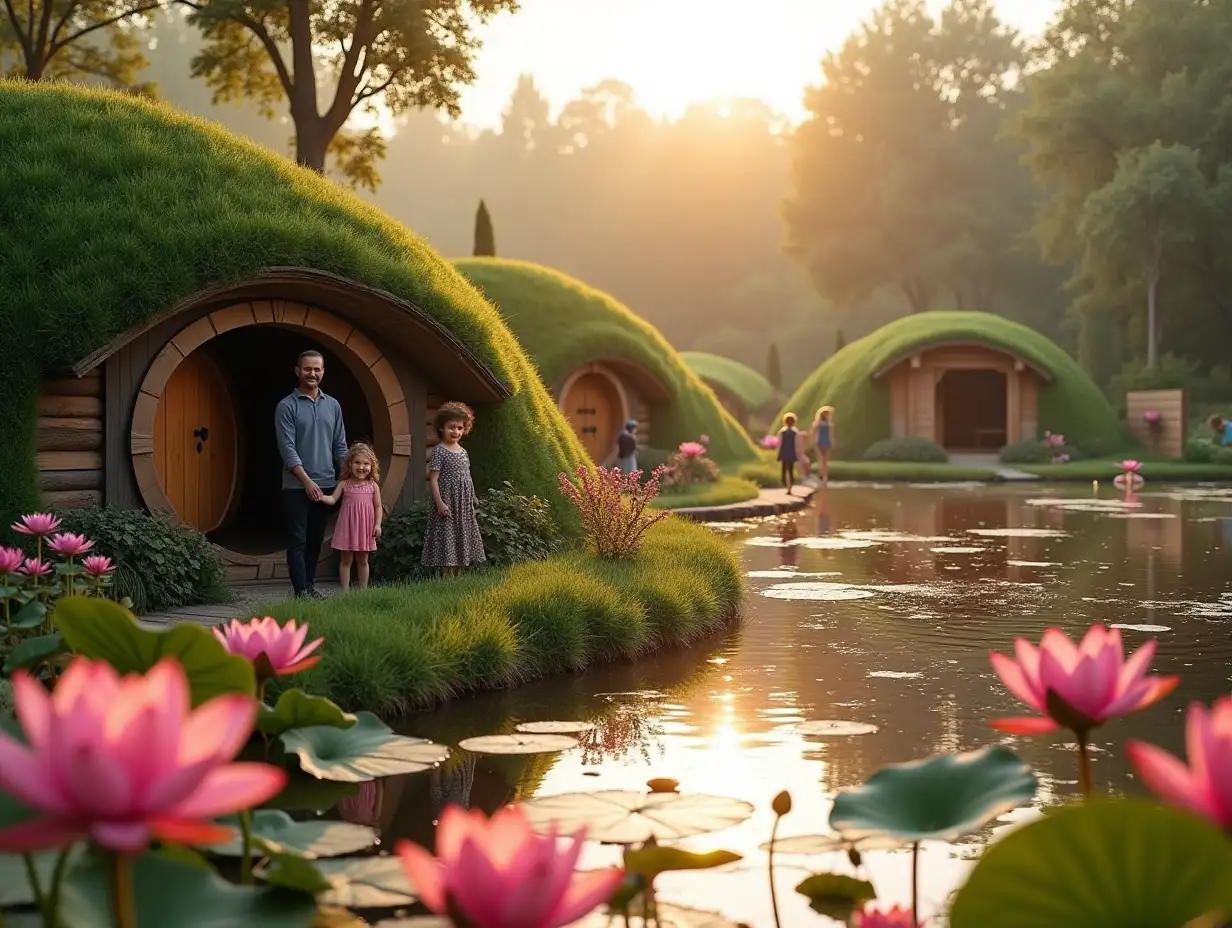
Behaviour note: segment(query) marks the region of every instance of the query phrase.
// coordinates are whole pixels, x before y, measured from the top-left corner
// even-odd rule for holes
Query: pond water
[[[567,792],[642,788],[652,776],[677,779],[682,792],[706,792],[749,800],[758,811],[738,827],[682,842],[695,850],[731,849],[745,859],[720,871],[662,877],[659,898],[713,911],[757,927],[773,925],[764,851],[773,819],[769,802],[780,789],[791,790],[795,807],[780,827],[783,836],[824,833],[834,790],[858,784],[884,764],[994,743],[1011,744],[1040,774],[1037,803],[1059,802],[1077,790],[1075,757],[1065,735],[1031,739],[1001,737],[985,725],[989,718],[1029,713],[1002,689],[988,662],[988,649],[1010,650],[1017,634],[1036,641],[1049,624],[1079,635],[1093,621],[1119,626],[1129,651],[1152,636],[1159,640],[1156,671],[1183,675],[1179,689],[1160,706],[1096,731],[1093,762],[1096,789],[1132,792],[1136,787],[1121,746],[1131,736],[1183,753],[1182,711],[1190,700],[1210,701],[1228,691],[1232,677],[1232,597],[1226,582],[1232,562],[1232,488],[1147,486],[1134,507],[1119,506],[1112,487],[832,485],[800,515],[725,527],[741,549],[750,584],[740,629],[694,650],[458,702],[403,721],[400,730],[453,746],[465,737],[511,731],[517,722],[584,718],[597,724],[577,748],[561,753],[514,757],[478,756],[461,751],[438,772],[379,784],[378,825],[386,845],[400,836],[431,845],[432,818],[450,801],[490,811],[508,801]],[[991,833],[955,845],[923,845],[921,856],[921,915],[943,904]],[[777,857],[778,894],[783,924],[827,924],[792,889],[810,871],[852,872],[844,857]],[[906,852],[867,853],[864,868],[884,901],[909,901],[910,858]],[[842,719],[877,726],[873,733],[819,737],[800,733],[801,722]],[[620,858],[614,847],[589,845],[582,866],[602,866]],[[1034,814],[1028,809],[1007,816],[1001,829]]]

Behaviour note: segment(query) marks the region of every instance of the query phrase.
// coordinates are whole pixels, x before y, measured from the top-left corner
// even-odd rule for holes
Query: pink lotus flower
[[[23,534],[38,536],[47,536],[57,531],[61,523],[61,519],[50,513],[33,513],[23,515],[20,520],[10,525],[13,531]]]
[[[82,566],[85,574],[93,578],[98,579],[112,572],[115,568],[111,558],[99,555],[93,555],[83,559]]]
[[[1149,410],[1143,413],[1144,421],[1148,424],[1152,425],[1160,423],[1162,419],[1161,413],[1155,410]]]
[[[999,719],[990,723],[994,729],[1011,734],[1034,734],[1050,732],[1062,727],[1090,729],[1114,718],[1140,711],[1163,699],[1180,682],[1178,676],[1147,676],[1147,670],[1155,649],[1155,640],[1148,641],[1126,660],[1119,630],[1096,625],[1088,629],[1079,647],[1058,628],[1049,628],[1044,634],[1038,649],[1024,638],[1016,639],[1016,660],[994,651],[989,655],[994,669],[1010,692],[1042,716]],[[1060,698],[1077,717],[1063,710],[1059,719],[1053,712],[1059,707],[1048,707],[1049,693]]]
[[[48,547],[63,557],[70,558],[81,556],[90,551],[94,546],[94,542],[84,535],[68,533],[55,534],[48,541]]]
[[[25,559],[24,553],[19,548],[5,547],[0,547],[0,574],[10,574],[18,571]]]
[[[52,573],[53,567],[51,563],[35,558],[26,558],[19,569],[19,572],[29,577],[46,577]]]
[[[678,450],[684,457],[700,457],[706,453],[706,449],[704,445],[699,442],[688,441],[680,444]]]
[[[86,836],[114,851],[137,854],[154,838],[185,844],[219,843],[233,835],[210,820],[255,806],[281,791],[288,777],[281,769],[262,763],[230,763],[248,740],[258,708],[251,696],[224,694],[191,711],[187,676],[178,662],[166,657],[145,674],[121,677],[107,662],[76,658],[51,692],[23,670],[12,675],[16,713],[29,745],[0,731],[0,788],[40,816],[0,830],[0,850],[24,852],[62,846]]]
[[[700,443],[704,445],[708,445],[710,441],[710,436],[702,434],[699,438]]]
[[[396,849],[406,874],[426,907],[440,915],[447,915],[452,905],[472,928],[555,928],[574,922],[611,898],[624,875],[620,868],[574,873],[582,848],[585,829],[580,830],[563,850],[557,849],[557,834],[536,835],[518,807],[503,807],[487,820],[482,813],[449,805],[442,814],[436,834],[437,858],[418,846],[402,840]]]
[[[1186,745],[1189,762],[1188,767],[1172,755],[1153,745],[1135,740],[1128,741],[1127,752],[1140,777],[1151,790],[1173,804],[1190,809],[1210,819],[1232,832],[1232,696],[1218,699],[1209,712],[1199,702],[1192,703],[1188,711],[1186,729]]]
[[[776,435],[765,435],[760,443],[762,448],[767,449],[774,449],[778,448],[780,441],[779,437]]]
[[[897,905],[884,911],[878,911],[867,907],[857,912],[854,919],[853,928],[917,928],[912,918],[911,909]],[[925,923],[919,922],[920,927]]]
[[[1127,459],[1120,462],[1118,466],[1126,473],[1136,474],[1141,468],[1141,462],[1133,459]]]
[[[253,618],[246,622],[233,618],[230,623],[213,629],[214,634],[230,653],[239,655],[258,665],[258,660],[263,654],[269,664],[268,676],[286,676],[308,669],[320,661],[321,655],[310,656],[324,641],[321,637],[304,647],[309,625],[304,624],[297,627],[294,619],[289,619],[285,626],[279,626],[274,618],[268,616],[262,619]]]

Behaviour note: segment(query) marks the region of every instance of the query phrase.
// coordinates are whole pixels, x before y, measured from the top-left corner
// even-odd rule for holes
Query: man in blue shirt
[[[283,465],[282,488],[289,535],[287,554],[288,568],[295,595],[321,598],[313,579],[331,509],[321,500],[335,489],[347,447],[342,411],[339,402],[319,389],[324,373],[324,359],[319,352],[310,349],[299,356],[296,367],[298,387],[278,404],[275,415],[275,432]]]
[[[1208,421],[1208,424],[1215,433],[1217,443],[1222,446],[1232,445],[1232,424],[1219,415],[1212,415]]]

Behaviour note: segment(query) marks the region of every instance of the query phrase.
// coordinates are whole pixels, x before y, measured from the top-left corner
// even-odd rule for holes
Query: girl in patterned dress
[[[461,568],[484,562],[486,558],[476,514],[477,500],[470,470],[469,455],[459,442],[473,427],[474,413],[466,404],[448,401],[439,408],[434,420],[434,426],[441,440],[432,450],[429,461],[429,480],[431,495],[422,559],[422,565],[452,573]]]
[[[352,564],[355,565],[359,589],[367,589],[369,580],[369,552],[376,550],[376,539],[381,535],[383,514],[379,485],[380,470],[378,460],[372,448],[363,442],[357,442],[351,446],[343,462],[342,477],[333,494],[324,496],[322,501],[331,506],[342,501],[331,544],[332,548],[340,553],[340,585],[344,593],[349,589]]]

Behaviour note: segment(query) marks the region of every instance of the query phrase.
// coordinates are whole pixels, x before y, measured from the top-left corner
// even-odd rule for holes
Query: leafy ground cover
[[[664,509],[675,509],[718,506],[744,502],[755,498],[759,495],[760,487],[756,482],[740,477],[723,476],[715,483],[693,485],[678,492],[664,492],[653,501],[652,507]]]

